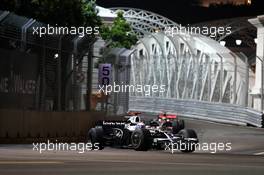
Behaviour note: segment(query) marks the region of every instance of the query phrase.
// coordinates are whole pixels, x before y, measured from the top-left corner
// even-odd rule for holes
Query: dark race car
[[[184,129],[184,121],[181,125],[179,119],[173,115],[159,115],[158,119],[147,122],[143,122],[138,114],[130,114],[129,116],[125,116],[126,120],[120,121],[98,121],[95,127],[90,129],[88,133],[88,137],[92,144],[96,144],[95,143],[99,144],[100,149],[102,149],[106,146],[118,147],[123,148],[130,148],[134,149],[138,151],[146,151],[150,149],[164,149],[170,145],[176,146],[178,148],[182,148],[182,145],[189,145],[189,146],[179,150],[183,152],[191,152],[195,151],[196,145],[195,145],[198,141],[197,135],[195,131],[191,129]]]

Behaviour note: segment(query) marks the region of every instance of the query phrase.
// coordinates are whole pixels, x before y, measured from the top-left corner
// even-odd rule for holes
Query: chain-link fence
[[[4,11],[0,11],[0,53],[1,57],[0,62],[0,108],[8,108],[51,111],[76,111],[89,108],[89,104],[85,104],[85,108],[81,106],[81,84],[86,77],[88,80],[86,88],[87,98],[90,98],[89,88],[90,90],[91,78],[83,74],[91,75],[92,71],[89,68],[92,63],[90,57],[89,51],[94,41],[92,37],[86,36],[81,38],[76,35],[44,35],[40,37],[39,35],[34,35],[34,28],[46,26],[45,24]],[[86,58],[86,63],[84,64],[84,58]],[[82,71],[86,68],[86,72]]]

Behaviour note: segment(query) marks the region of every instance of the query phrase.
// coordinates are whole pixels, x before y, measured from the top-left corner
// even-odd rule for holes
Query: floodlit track
[[[127,149],[121,149],[107,148],[101,151],[92,151],[81,154],[74,152],[68,152],[64,151],[58,152],[45,152],[41,154],[32,150],[33,146],[29,145],[0,145],[0,174],[8,175],[9,174],[47,174],[51,175],[70,174],[110,174],[175,174],[230,174],[263,174],[264,168],[264,138],[264,130],[261,129],[233,126],[205,122],[194,120],[186,120],[186,127],[195,129],[201,142],[232,142],[232,150],[228,152],[219,152],[213,155],[207,151],[200,151],[190,154],[185,154],[178,152],[172,154],[167,151],[157,151],[153,150],[146,152],[139,152]]]

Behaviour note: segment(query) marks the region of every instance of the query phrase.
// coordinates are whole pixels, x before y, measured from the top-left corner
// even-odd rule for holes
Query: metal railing
[[[34,35],[34,27],[43,27],[48,25],[35,20],[20,16],[10,12],[0,10],[0,57],[2,62],[8,64],[11,56],[14,60],[14,72],[22,77],[27,81],[34,81],[36,86],[34,93],[31,94],[30,99],[30,103],[20,94],[15,96],[14,93],[0,93],[2,103],[0,99],[0,108],[25,109],[47,111],[76,111],[83,110],[80,103],[81,95],[81,84],[78,82],[79,76],[82,72],[83,60],[92,46],[93,46],[94,38],[86,37],[81,38],[77,35],[57,35],[55,34],[42,36]],[[2,71],[6,67],[11,67],[2,65],[1,64],[2,73],[0,70],[0,79],[10,78],[12,71],[8,70]],[[27,67],[19,65],[19,59],[24,62],[28,61]],[[36,64],[31,63],[28,58],[31,56],[35,58]],[[3,99],[4,96],[9,98],[4,99],[12,99],[8,105],[6,103]],[[18,106],[16,101],[21,101],[25,102]],[[86,71],[92,72],[91,68],[86,67]],[[29,75],[31,76],[25,76],[25,74]],[[31,71],[36,69],[36,71]]]
[[[242,106],[237,105],[220,103],[216,103],[194,100],[183,100],[185,99],[180,100],[171,98],[170,99],[166,98],[141,97],[130,96],[129,107],[129,111],[137,111],[144,112],[159,113],[164,112],[176,114],[178,115],[195,119],[199,119],[224,123],[240,125],[249,125],[259,127],[263,127],[263,117],[261,113],[250,108],[246,108]]]

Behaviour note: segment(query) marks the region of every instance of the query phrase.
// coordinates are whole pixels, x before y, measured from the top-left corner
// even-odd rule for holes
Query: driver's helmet
[[[145,128],[145,124],[143,122],[139,122],[137,125],[137,128],[141,128],[139,129]]]

